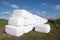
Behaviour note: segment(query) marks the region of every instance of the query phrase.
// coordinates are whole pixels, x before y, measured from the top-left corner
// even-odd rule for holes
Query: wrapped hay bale
[[[35,25],[36,24],[36,20],[32,19],[25,19],[25,25]]]
[[[35,25],[28,25],[24,27],[24,33],[27,33],[33,30],[34,26]]]
[[[8,34],[15,36],[20,36],[24,34],[25,33],[27,33],[31,31],[35,28],[35,31],[39,32],[48,33],[49,33],[51,29],[50,30],[50,25],[48,24],[43,24],[45,23],[49,20],[43,18],[36,15],[34,15],[26,10],[20,9],[22,10],[18,9],[15,9],[17,10],[13,10],[13,13],[9,19],[8,22],[9,25],[6,25],[5,28],[5,32]]]
[[[15,36],[20,36],[24,34],[24,29],[23,31],[24,28],[23,27],[19,27],[11,25],[6,25],[5,28],[5,32],[8,34]]]
[[[26,10],[20,9],[22,10],[17,9],[19,10],[13,10],[13,14],[10,16],[16,16],[26,18],[30,19],[28,18],[33,18],[33,17],[32,13],[31,13]]]
[[[48,21],[48,20],[43,18],[36,15],[34,15],[34,19],[35,19],[37,23],[42,24],[49,22]]]
[[[49,24],[41,24],[39,25],[38,25],[35,27],[35,31],[45,33],[49,33],[51,29]]]
[[[20,26],[24,26],[25,24],[25,20],[23,18],[19,17],[10,17],[8,23],[8,24],[13,25]]]

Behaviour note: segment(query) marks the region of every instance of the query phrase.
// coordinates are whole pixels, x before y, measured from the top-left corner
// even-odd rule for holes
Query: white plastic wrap
[[[38,24],[35,28],[35,32],[36,31],[38,32],[49,33],[51,29],[49,24],[41,24],[39,26]]]
[[[48,20],[43,18],[36,15],[34,15],[34,19],[36,19],[37,23],[42,24],[46,23],[47,21],[48,23]]]
[[[6,25],[5,28],[5,32],[8,34],[15,36],[20,36],[24,34],[24,30],[23,29],[25,28],[21,27],[17,27],[12,25]]]
[[[24,32],[25,33],[27,33],[33,30],[34,26],[35,25],[27,25],[26,27],[25,25]]]
[[[13,14],[10,16],[16,16],[26,18],[30,19],[28,18],[33,18],[33,17],[32,13],[31,13],[26,10],[22,10],[24,9],[20,10],[13,10]]]
[[[20,26],[24,26],[25,24],[25,20],[23,18],[19,17],[10,17],[8,23],[8,24],[13,25]]]
[[[36,20],[32,19],[25,19],[25,25],[35,25],[36,24]]]
[[[25,19],[33,19],[33,14],[31,13],[27,13],[25,17]]]
[[[16,36],[20,36],[24,34],[25,33],[27,33],[33,30],[34,27],[36,29],[34,30],[38,32],[49,33],[51,29],[50,30],[50,25],[48,24],[43,24],[45,23],[49,20],[43,18],[36,15],[34,15],[31,13],[27,11],[22,9],[23,10],[18,9],[17,10],[13,10],[13,13],[9,19],[8,22],[9,25],[6,25],[5,28],[5,32],[8,34]]]

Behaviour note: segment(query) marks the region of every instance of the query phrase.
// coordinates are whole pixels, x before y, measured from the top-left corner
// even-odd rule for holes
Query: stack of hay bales
[[[36,15],[34,15],[34,17],[36,21],[35,31],[45,33],[49,33],[51,29],[50,30],[50,25],[49,24],[45,24],[49,21],[47,19],[40,17]]]
[[[45,33],[49,33],[51,29],[50,30],[50,25],[48,24],[42,24],[38,25],[35,27],[35,31]]]
[[[27,33],[33,30],[34,27],[35,29],[35,31],[39,32],[48,33],[50,30],[50,26],[49,26],[46,24],[45,24],[48,20],[45,19],[36,15],[34,15],[27,11],[22,9],[21,10],[17,9],[15,10],[13,10],[13,14],[11,16],[8,21],[8,25],[5,26],[5,32],[8,34],[15,36],[20,36],[24,34],[25,33]]]
[[[27,11],[25,10],[13,10],[13,14],[11,16],[8,21],[8,25],[5,26],[5,32],[8,34],[16,36],[20,36],[24,34],[25,33],[27,33],[31,31],[32,29],[33,31],[33,27],[34,27],[32,22],[31,24],[31,20],[33,23],[32,17],[33,19],[33,15]]]

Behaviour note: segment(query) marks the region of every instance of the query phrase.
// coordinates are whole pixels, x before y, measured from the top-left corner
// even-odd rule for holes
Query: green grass
[[[0,19],[0,26],[6,26],[4,25],[8,24],[8,20]]]
[[[56,27],[56,29],[60,29],[60,18],[56,19],[53,20],[48,22],[50,25]]]

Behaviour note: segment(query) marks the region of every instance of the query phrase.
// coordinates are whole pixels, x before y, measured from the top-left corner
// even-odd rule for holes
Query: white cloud
[[[10,12],[8,11],[4,12],[3,12],[0,14],[5,16],[10,14]]]
[[[42,11],[40,14],[40,16],[44,16],[43,17],[45,16],[47,12],[46,11]]]
[[[15,4],[11,4],[5,1],[2,1],[2,3],[11,7],[15,9],[20,9],[18,8],[20,7]]]
[[[10,5],[11,4],[5,1],[2,1],[2,3],[6,5]]]
[[[59,11],[56,15],[56,17],[60,17],[60,13]]]
[[[44,3],[42,3],[39,5],[43,8],[53,8],[55,6],[47,2]]]
[[[48,7],[48,4],[47,3],[43,3],[39,5],[43,7]]]
[[[46,11],[41,11],[43,12],[37,12],[38,15],[42,17],[45,17],[47,13]]]
[[[10,6],[13,8],[19,9],[19,7],[17,5],[13,4]]]
[[[60,9],[60,5],[56,5],[55,7],[54,5],[54,9],[59,11]]]

